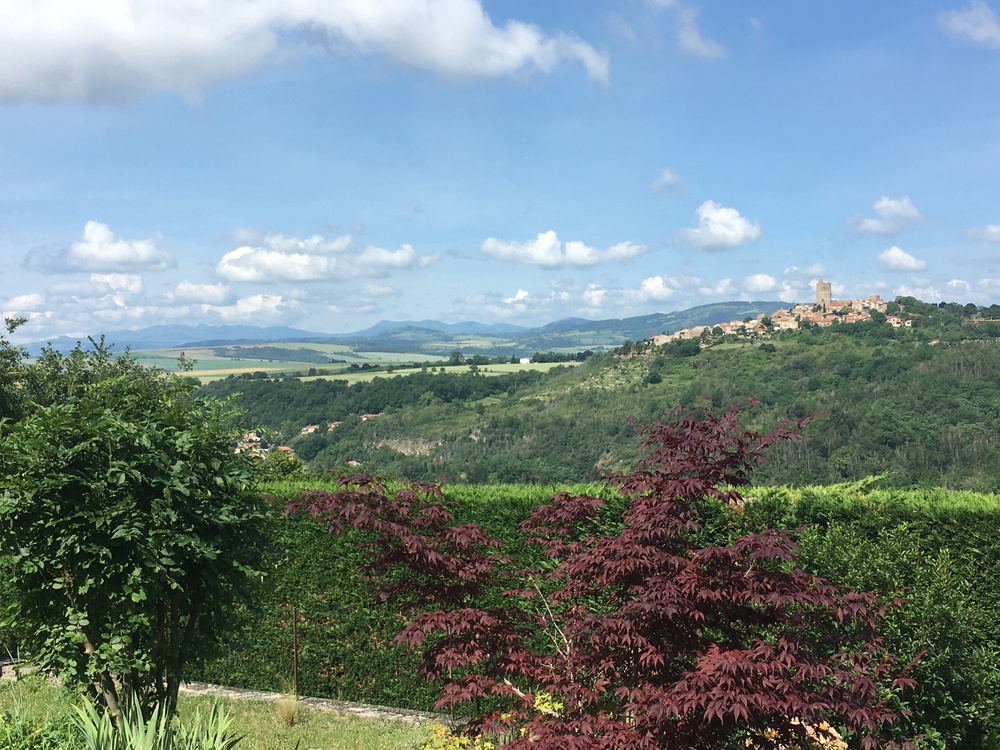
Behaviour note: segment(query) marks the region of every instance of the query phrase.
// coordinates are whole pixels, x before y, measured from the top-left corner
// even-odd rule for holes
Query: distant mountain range
[[[219,325],[160,325],[134,330],[109,331],[104,334],[105,341],[116,350],[133,349],[172,349],[188,347],[265,344],[271,342],[344,343],[360,349],[427,353],[460,347],[471,336],[490,339],[494,345],[505,350],[515,349],[526,352],[573,348],[586,349],[604,349],[619,345],[627,340],[639,340],[693,326],[713,324],[771,313],[791,303],[775,301],[732,301],[704,305],[680,311],[627,318],[592,321],[580,318],[567,318],[534,328],[505,324],[487,324],[471,321],[450,324],[432,320],[412,321],[382,321],[366,329],[351,333],[335,334],[313,332],[282,326]],[[47,344],[62,352],[70,350],[79,342],[87,343],[86,337],[79,338],[63,336],[47,342],[34,342],[25,347],[33,357]]]

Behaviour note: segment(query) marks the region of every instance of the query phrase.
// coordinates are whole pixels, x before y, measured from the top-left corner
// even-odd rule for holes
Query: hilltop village
[[[887,303],[878,295],[872,295],[866,299],[844,300],[832,300],[832,285],[821,278],[816,283],[816,300],[815,304],[799,303],[787,309],[780,309],[769,315],[761,314],[756,317],[682,329],[670,334],[663,334],[652,337],[649,341],[656,346],[661,346],[672,341],[728,335],[751,338],[775,331],[783,331],[815,326],[828,326],[837,323],[854,323],[870,319],[872,310],[885,315],[886,321],[895,327],[909,326],[912,322],[893,315],[886,315]]]
[[[816,283],[816,303],[798,303],[786,309],[779,309],[772,313],[714,324],[681,329],[673,333],[653,336],[641,347],[628,343],[628,355],[676,341],[687,341],[689,346],[707,346],[724,336],[740,339],[756,339],[774,332],[865,321],[875,313],[894,327],[912,326],[912,321],[887,313],[888,305],[879,295],[871,295],[867,299],[839,300],[832,299],[832,284],[820,278]],[[276,450],[294,459],[295,451],[287,445],[271,446],[260,430],[250,430],[235,446],[236,452],[246,452],[252,456],[265,459]],[[321,424],[307,424],[301,428],[301,436],[307,436],[321,431]],[[333,432],[343,422],[333,421],[326,424],[326,432]],[[360,416],[362,422],[380,417],[380,413],[367,413]],[[532,359],[520,358],[520,364],[529,364]],[[350,466],[360,466],[356,461],[347,461]]]

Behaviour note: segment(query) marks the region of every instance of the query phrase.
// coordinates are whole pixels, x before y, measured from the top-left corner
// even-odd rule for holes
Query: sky
[[[5,0],[0,5],[0,314],[28,318],[11,339],[22,342],[171,323],[286,325],[329,334],[360,330],[381,320],[477,321],[535,326],[568,317],[621,318],[732,300],[811,301],[817,277],[832,282],[835,299],[911,295],[927,302],[1000,303],[1000,0],[590,0]]]

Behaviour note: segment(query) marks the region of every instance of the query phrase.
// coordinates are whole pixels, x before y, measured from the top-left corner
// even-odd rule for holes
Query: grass
[[[233,726],[244,736],[236,750],[288,750],[314,748],[331,748],[337,750],[415,750],[428,729],[400,722],[369,720],[295,706],[294,721],[288,722],[288,708],[280,703],[249,700],[233,700],[203,695],[195,696],[181,695],[177,714],[182,722],[199,710],[204,717],[210,713],[214,704],[218,703],[234,718]],[[0,684],[0,714],[11,712],[38,722],[50,722],[63,725],[71,720],[73,703],[81,699],[67,690],[58,688],[40,677],[30,676],[17,681]]]

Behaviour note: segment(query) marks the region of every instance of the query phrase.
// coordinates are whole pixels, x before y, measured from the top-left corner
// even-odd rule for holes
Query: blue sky
[[[809,301],[818,276],[834,282],[834,297],[913,295],[928,301],[1000,303],[1000,1],[696,0],[183,0],[5,0],[0,12],[0,313],[28,317],[18,341],[171,323],[285,324],[316,331],[351,332],[383,319],[474,320],[534,325],[566,317],[624,317],[734,299]]]

